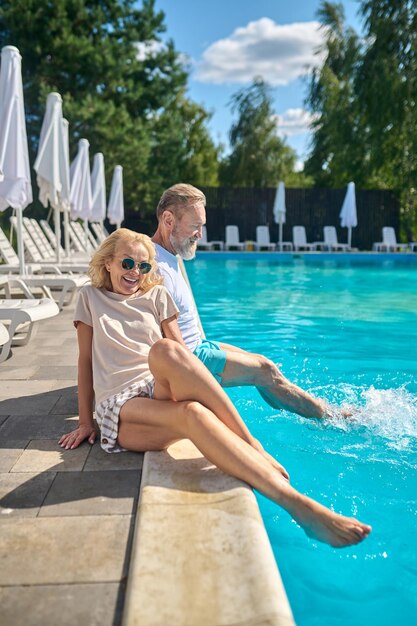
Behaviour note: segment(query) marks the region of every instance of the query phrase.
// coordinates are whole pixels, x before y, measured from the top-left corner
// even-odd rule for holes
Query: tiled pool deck
[[[76,362],[77,348],[71,307],[54,318],[38,323],[37,332],[26,346],[14,348],[11,356],[0,368],[0,624],[10,626],[77,626],[81,625],[123,626],[290,626],[293,622],[254,495],[247,486],[224,475],[208,463],[189,442],[181,442],[165,453],[146,453],[140,505],[138,500],[144,455],[136,453],[108,455],[95,445],[85,443],[76,450],[64,451],[56,444],[60,435],[74,428],[77,422]]]
[[[91,447],[87,442],[74,451],[64,451],[56,444],[60,435],[74,428],[77,420],[76,369],[77,347],[69,309],[55,317],[39,324],[36,334],[26,346],[14,348],[12,356],[0,366],[0,562],[0,622],[10,626],[25,624],[87,624],[115,625],[120,622],[143,456],[131,453],[111,457],[102,451],[98,445]]]

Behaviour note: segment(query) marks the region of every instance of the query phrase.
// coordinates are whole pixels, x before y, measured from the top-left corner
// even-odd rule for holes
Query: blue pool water
[[[298,626],[383,626],[394,623],[403,626],[416,625],[417,600],[417,267],[389,264],[385,266],[364,266],[306,263],[301,260],[283,264],[274,263],[269,255],[263,260],[242,260],[199,254],[196,260],[186,265],[206,335],[268,356],[278,363],[288,378],[310,392],[338,405],[354,405],[359,408],[354,422],[339,421],[331,424],[278,412],[262,401],[256,390],[249,388],[232,389],[229,393],[253,433],[286,467],[296,488],[338,512],[355,516],[373,526],[373,535],[357,547],[337,550],[308,538],[284,511],[259,495],[258,501]]]

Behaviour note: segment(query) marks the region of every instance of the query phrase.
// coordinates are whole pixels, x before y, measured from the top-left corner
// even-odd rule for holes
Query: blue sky
[[[305,130],[308,117],[303,108],[306,89],[306,82],[301,75],[305,66],[314,62],[314,50],[320,42],[316,13],[320,5],[320,0],[283,1],[279,0],[156,0],[155,7],[164,11],[166,18],[167,36],[173,39],[177,50],[187,56],[191,71],[189,86],[189,96],[214,114],[209,125],[214,141],[228,145],[227,137],[233,118],[228,104],[233,93],[249,84],[255,75],[262,75],[273,87],[274,108],[277,115],[278,131],[296,151],[300,164],[305,157],[308,147],[309,133]],[[361,22],[357,14],[359,6],[358,0],[344,0],[346,23],[359,32]]]

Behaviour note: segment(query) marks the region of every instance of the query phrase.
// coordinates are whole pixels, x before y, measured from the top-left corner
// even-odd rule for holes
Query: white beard
[[[183,241],[179,241],[175,236],[175,233],[172,233],[169,238],[172,246],[175,251],[182,259],[186,260],[190,260],[194,258],[196,253],[196,247],[197,241],[193,239],[187,239]]]

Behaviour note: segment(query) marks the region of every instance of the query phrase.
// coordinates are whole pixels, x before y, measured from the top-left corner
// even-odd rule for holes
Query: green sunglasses
[[[152,268],[152,264],[145,262],[136,262],[131,258],[126,257],[121,260],[121,265],[123,269],[127,270],[131,270],[136,267],[138,271],[142,274],[146,274],[150,272]]]

